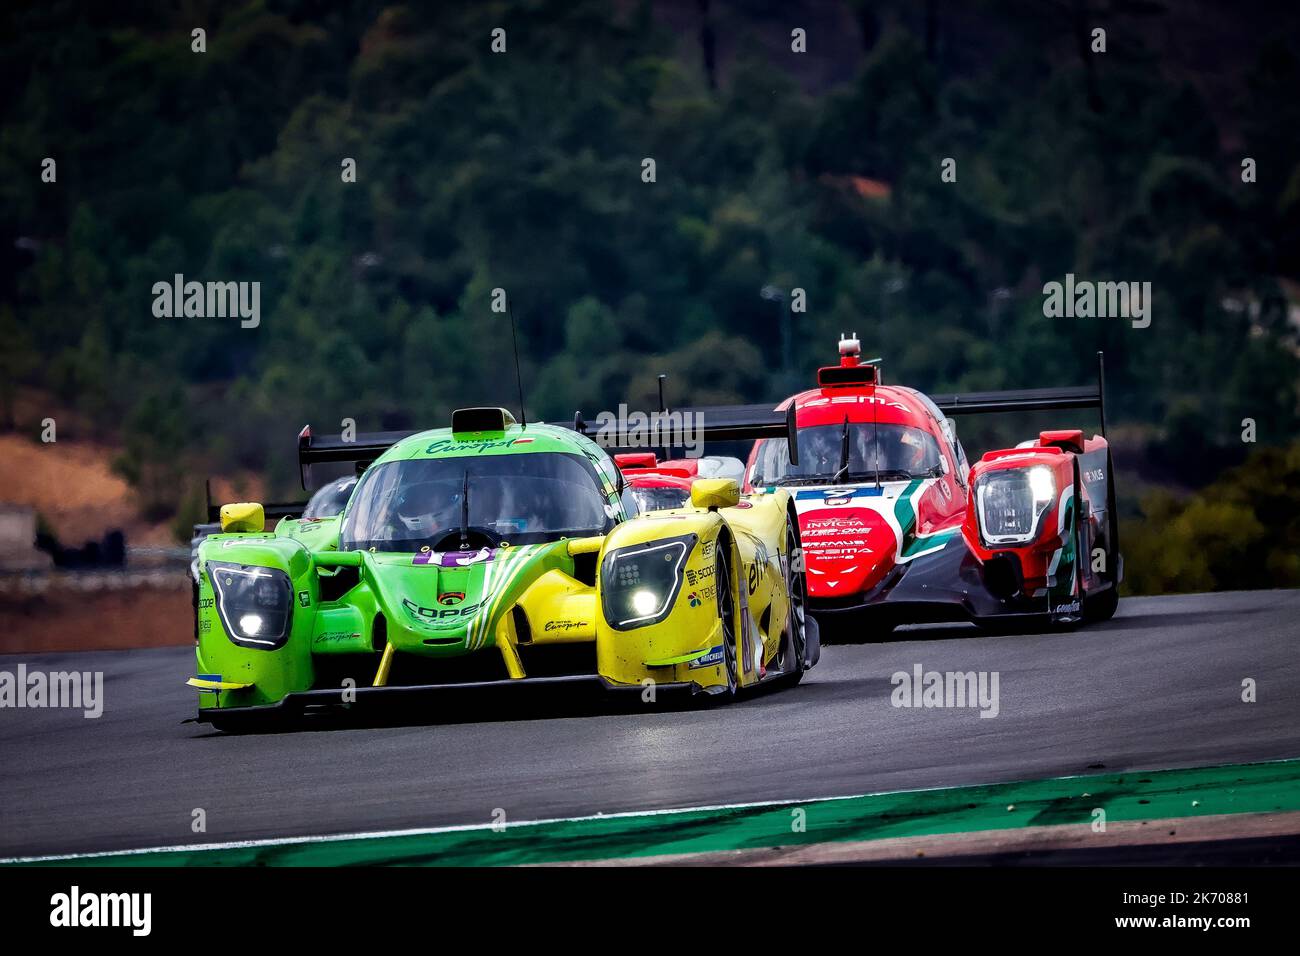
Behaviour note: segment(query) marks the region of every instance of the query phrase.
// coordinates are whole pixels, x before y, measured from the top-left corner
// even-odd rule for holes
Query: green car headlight
[[[230,640],[238,645],[271,650],[283,646],[289,634],[293,603],[291,582],[284,570],[228,563],[208,562],[206,568],[216,595],[216,608],[222,624]]]
[[[697,540],[694,533],[613,550],[606,555],[602,564],[601,579],[602,608],[607,622],[616,629],[627,630],[657,622],[670,612],[682,586],[684,565]]]

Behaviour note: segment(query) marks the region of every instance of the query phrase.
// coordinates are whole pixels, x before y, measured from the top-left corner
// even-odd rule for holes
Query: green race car
[[[787,491],[741,496],[733,478],[699,479],[686,508],[640,515],[612,457],[581,428],[533,423],[521,426],[503,409],[460,409],[448,428],[401,435],[360,436],[356,442],[300,436],[300,463],[358,460],[365,468],[341,515],[282,520],[269,532],[259,504],[230,504],[221,509],[223,533],[210,535],[199,547],[197,675],[188,682],[200,692],[200,719],[222,726],[260,713],[355,705],[381,698],[408,702],[447,688],[579,685],[602,691],[631,690],[649,699],[667,689],[731,697],[741,688],[782,678],[794,681],[819,657],[816,625],[805,614],[797,518]],[[728,438],[788,434],[788,416],[760,406],[730,411],[720,432]]]

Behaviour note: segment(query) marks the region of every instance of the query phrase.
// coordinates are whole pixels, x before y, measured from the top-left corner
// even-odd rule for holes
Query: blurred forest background
[[[1068,0],[836,3],[793,0],[538,0],[457,4],[298,0],[9,3],[0,15],[0,427],[35,442],[47,415],[59,421],[59,442],[90,438],[114,446],[113,467],[148,520],[168,522],[183,537],[202,511],[204,475],[257,474],[269,499],[297,497],[293,436],[308,421],[320,431],[442,425],[460,404],[516,404],[507,323],[489,310],[491,288],[507,289],[518,324],[530,414],[553,420],[651,399],[660,371],[676,404],[779,399],[833,358],[838,332],[856,330],[889,379],[936,391],[1089,383],[1098,349],[1105,349],[1131,591],[1300,585],[1300,9],[1294,4]],[[1153,322],[1044,318],[1042,284],[1065,276],[1153,283]],[[177,273],[199,281],[260,281],[262,325],[242,330],[237,319],[154,318],[152,285]],[[968,452],[1027,438],[1041,423],[961,422]],[[783,301],[760,296],[763,286],[807,291],[788,356],[780,350]],[[42,158],[57,159],[57,184],[40,182]],[[506,29],[507,53],[489,51],[493,28]],[[1090,52],[1092,28],[1106,29],[1106,53]],[[342,158],[356,159],[357,183],[341,182]],[[957,183],[940,181],[943,158],[957,160]],[[191,52],[193,28],[207,30],[207,53]],[[791,52],[792,29],[807,31],[807,53]],[[1257,182],[1242,183],[1242,158],[1256,160]],[[1258,443],[1242,442],[1244,418],[1255,420]],[[655,159],[657,182],[641,181],[645,157]]]

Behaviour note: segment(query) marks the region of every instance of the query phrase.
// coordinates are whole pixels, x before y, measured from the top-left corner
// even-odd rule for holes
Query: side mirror
[[[228,504],[221,506],[220,513],[221,528],[223,533],[256,532],[263,532],[265,525],[265,517],[263,504],[254,502]]]
[[[567,551],[570,556],[575,556],[583,554],[595,554],[599,552],[605,540],[603,536],[567,539]]]
[[[691,502],[694,507],[709,510],[733,507],[739,503],[739,483],[733,478],[708,478],[706,479],[696,479],[691,486]]]

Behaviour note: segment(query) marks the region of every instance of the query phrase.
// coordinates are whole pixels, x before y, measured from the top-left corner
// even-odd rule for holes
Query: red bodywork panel
[[[659,462],[654,452],[621,453],[614,457],[630,488],[651,491],[662,489],[672,489],[680,493],[684,504],[689,502],[691,485],[698,473],[698,460],[692,459],[671,460]],[[640,507],[665,507],[664,501],[657,501],[652,504],[642,501]]]
[[[648,476],[672,477],[685,480],[687,489],[691,480],[698,476],[699,459],[675,459],[659,461],[653,451],[643,453],[627,453],[615,455],[614,459],[620,470],[630,481],[633,477]]]
[[[897,497],[910,483],[886,482],[879,495],[859,484],[840,489],[828,488],[817,498],[795,487],[807,575],[808,594],[812,598],[843,599],[878,586],[917,539],[934,536],[960,528],[967,492],[959,477],[959,464],[937,420],[914,390],[880,384],[876,367],[857,364],[855,356],[844,356],[841,366],[820,370],[821,387],[799,393],[777,407],[782,411],[794,403],[798,429],[849,424],[897,425],[918,429],[934,438],[946,467],[943,474],[911,492],[905,505]],[[746,491],[754,491],[752,483],[764,441],[758,441],[751,452],[746,473]],[[913,516],[909,526],[898,520],[899,510]],[[837,378],[857,381],[828,383]]]
[[[971,482],[961,534],[968,548],[983,563],[1000,553],[1013,552],[1018,555],[1026,589],[1031,591],[1045,586],[1052,557],[1064,544],[1063,530],[1060,526],[1065,495],[1074,493],[1074,458],[1060,447],[1039,445],[1035,447],[999,450],[986,453],[971,470]],[[1027,545],[1011,546],[1003,544],[986,546],[981,537],[978,522],[975,498],[976,479],[993,471],[1031,468],[1042,465],[1052,473],[1056,491],[1052,502],[1041,517],[1041,531],[1037,540]]]

